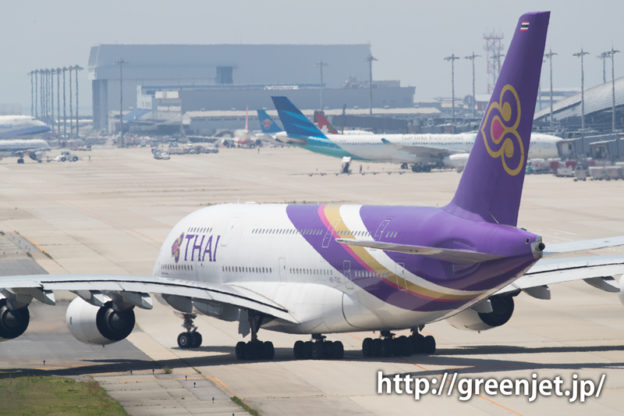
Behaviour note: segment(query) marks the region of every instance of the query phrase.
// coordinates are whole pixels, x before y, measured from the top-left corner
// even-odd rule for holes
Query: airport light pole
[[[49,71],[50,71],[50,107],[51,111],[50,115],[51,121],[51,126],[53,132],[55,128],[55,126],[54,101],[54,75],[55,71],[52,67]]]
[[[60,129],[61,131],[60,124],[60,113],[61,115],[60,108],[60,80],[61,68],[57,68],[56,70],[57,78],[57,124],[56,122],[57,130],[57,134],[60,135]]]
[[[369,115],[373,115],[373,84],[372,65],[373,61],[377,61],[377,60],[371,53],[366,59],[369,64]]]
[[[73,67],[75,71],[75,91],[76,113],[76,137],[79,138],[79,88],[78,75],[78,71],[82,70],[83,68],[78,65],[76,65]]]
[[[50,69],[46,69],[45,71],[46,83],[46,116],[48,124],[51,124],[51,112],[50,93],[51,86],[50,77],[51,73]]]
[[[612,45],[612,47],[609,51],[603,52],[608,55],[611,59],[611,64],[612,86],[612,132],[615,133],[615,89],[614,66],[614,58],[615,54],[620,52],[619,50],[615,50]]]
[[[37,71],[39,76],[39,108],[39,119],[43,120],[44,118],[45,120],[44,103],[44,90],[43,83],[44,85],[43,74],[43,69],[41,69]]]
[[[584,56],[589,54],[589,52],[585,51],[581,48],[579,52],[573,54],[573,56],[580,58],[581,68],[581,133],[584,137],[585,122],[584,117],[585,113],[584,108]]]
[[[33,70],[32,72],[34,76],[34,117],[38,119],[38,70]]]
[[[33,75],[33,71],[29,71],[28,75],[30,79],[31,95],[31,110],[30,112],[31,116],[34,116],[34,90]]]
[[[606,67],[605,63],[606,59],[608,56],[608,51],[606,52],[602,52],[597,58],[602,60],[602,70],[603,84],[606,83]]]
[[[119,112],[120,122],[120,139],[119,143],[120,147],[124,147],[123,132],[123,65],[128,62],[122,59],[120,59],[116,62],[119,66],[120,84],[120,108]]]
[[[67,67],[68,71],[69,99],[69,134],[68,138],[72,138],[73,132],[73,120],[72,115],[73,111],[72,102],[72,72],[71,67]]]
[[[471,60],[472,70],[472,92],[473,104],[472,102],[473,117],[476,117],[476,103],[475,82],[475,59],[481,55],[476,54],[473,52],[470,56],[466,56],[463,58]]]
[[[550,48],[549,52],[544,54],[544,56],[548,58],[549,62],[549,71],[550,93],[550,118],[549,116],[551,128],[553,128],[554,124],[553,113],[553,89],[552,66],[552,57],[557,55],[557,53],[556,52],[552,52]]]
[[[324,73],[323,68],[328,65],[327,63],[322,60],[321,61],[317,63],[317,65],[320,69],[320,110],[323,111],[324,109]]]
[[[41,69],[40,75],[41,87],[41,116],[42,121],[47,121],[46,102],[46,96],[45,69]]]
[[[66,103],[66,75],[67,68],[63,66],[62,70],[63,74],[63,135],[65,139],[67,136],[67,130]]]
[[[453,53],[453,54],[444,58],[445,61],[450,61],[451,63],[451,76],[452,98],[452,122],[454,126],[455,120],[455,100],[454,79],[454,61],[460,59],[460,58]]]

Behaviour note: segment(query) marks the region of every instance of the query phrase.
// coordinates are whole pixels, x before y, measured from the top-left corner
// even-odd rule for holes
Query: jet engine
[[[135,323],[135,316],[132,308],[124,310],[116,310],[111,301],[100,307],[95,306],[85,301],[81,298],[75,298],[69,305],[66,312],[66,320],[69,330],[75,338],[85,343],[99,345],[105,345],[125,339],[133,330]]]
[[[448,321],[452,326],[458,329],[466,329],[476,331],[480,331],[489,329],[503,325],[511,318],[514,310],[514,303],[512,295],[497,295],[489,298],[492,311],[487,313],[479,312],[471,308],[465,310],[449,318]]]
[[[24,333],[28,326],[30,317],[29,312],[27,307],[12,310],[8,308],[6,300],[2,299],[0,302],[0,341],[10,340],[16,338]]]

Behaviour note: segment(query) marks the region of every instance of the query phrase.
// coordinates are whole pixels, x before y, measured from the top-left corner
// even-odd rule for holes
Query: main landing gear
[[[202,342],[202,338],[201,334],[197,331],[197,327],[193,325],[193,320],[197,316],[193,314],[184,314],[184,321],[182,326],[186,329],[186,332],[180,333],[177,339],[178,345],[181,349],[198,348]]]
[[[235,351],[236,358],[239,360],[270,360],[274,358],[274,353],[275,353],[273,344],[269,341],[263,342],[257,339],[257,333],[262,323],[263,315],[251,312],[249,312],[249,320],[251,332],[251,341],[247,342],[240,341],[236,344]]]
[[[435,339],[431,336],[424,336],[418,333],[418,329],[412,329],[412,336],[402,336],[395,338],[393,333],[389,331],[381,331],[382,338],[373,339],[369,338],[364,339],[362,346],[362,350],[364,357],[380,357],[403,356],[408,356],[414,354],[431,354],[435,353],[436,347]]]
[[[342,359],[344,355],[344,348],[342,342],[338,341],[326,341],[324,336],[320,334],[312,334],[313,341],[296,341],[293,350],[295,359]]]

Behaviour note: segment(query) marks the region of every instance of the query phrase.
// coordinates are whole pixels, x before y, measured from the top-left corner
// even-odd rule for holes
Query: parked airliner
[[[0,158],[7,157],[17,157],[18,164],[24,163],[24,156],[27,155],[33,160],[41,162],[44,153],[50,150],[49,144],[44,139],[7,139],[5,140],[0,140]]]
[[[398,163],[406,167],[410,165],[413,171],[425,171],[438,167],[450,167],[462,170],[467,162],[469,153],[477,137],[477,133],[444,134],[377,134],[360,131],[341,134],[327,134],[312,124],[287,97],[273,97],[274,104],[287,133],[288,139],[294,144],[315,152],[331,156],[343,158],[348,157],[357,160],[386,163]],[[531,133],[531,150],[528,155],[529,159],[538,158],[545,159],[558,157],[557,143],[563,139],[555,136],[541,133]],[[319,119],[318,113],[314,116]]]
[[[44,122],[37,120],[30,116],[16,115],[5,115],[0,117],[0,139],[27,138],[41,135],[50,132],[50,127]]]
[[[622,244],[624,237],[551,246],[547,252],[540,236],[516,226],[548,22],[550,12],[526,13],[520,19],[473,148],[454,197],[446,207],[273,204],[233,204],[209,206],[193,212],[176,224],[163,242],[151,276],[103,275],[40,275],[0,277],[0,338],[9,339],[22,335],[29,323],[28,305],[33,298],[54,305],[54,290],[71,290],[79,296],[70,303],[66,313],[69,329],[78,340],[101,345],[125,339],[135,326],[134,307],[152,308],[150,293],[161,294],[167,303],[184,314],[186,331],[178,336],[179,347],[197,347],[203,342],[193,323],[193,311],[239,323],[239,332],[244,336],[251,332],[251,341],[238,343],[234,351],[239,359],[271,359],[275,353],[272,342],[258,340],[260,328],[312,336],[293,345],[296,358],[342,358],[343,344],[326,340],[324,335],[338,332],[379,330],[380,338],[365,338],[362,347],[364,356],[434,353],[435,338],[421,335],[420,330],[431,322],[446,319],[461,329],[484,330],[505,324],[513,314],[514,296],[522,291],[534,297],[547,298],[547,284],[578,278],[607,291],[621,291],[607,276],[624,273],[624,257],[539,260],[546,254]],[[394,337],[392,330],[411,329],[411,337]]]

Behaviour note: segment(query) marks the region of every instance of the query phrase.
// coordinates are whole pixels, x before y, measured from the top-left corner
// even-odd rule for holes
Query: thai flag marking
[[[521,27],[520,30],[523,31],[528,31],[530,23],[529,21],[524,21],[521,23]]]

